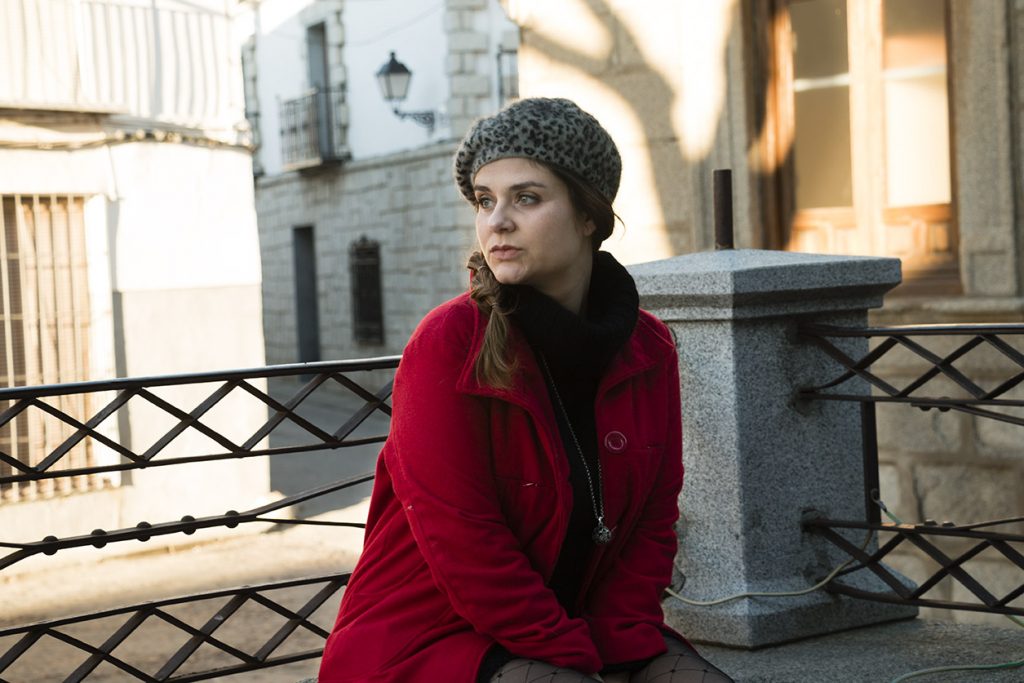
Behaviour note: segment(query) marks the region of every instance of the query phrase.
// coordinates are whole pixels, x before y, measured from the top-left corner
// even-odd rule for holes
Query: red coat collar
[[[546,385],[536,360],[523,334],[513,326],[510,330],[510,346],[514,356],[519,361],[519,371],[513,379],[513,385],[505,390],[480,383],[476,376],[474,365],[482,345],[487,319],[467,292],[456,300],[465,313],[473,317],[473,332],[467,354],[456,388],[465,393],[500,399],[519,405],[533,412],[541,411],[540,397],[547,396]],[[673,341],[661,332],[652,324],[653,316],[641,310],[635,329],[620,351],[614,356],[598,388],[598,399],[611,387],[656,365],[675,350]]]

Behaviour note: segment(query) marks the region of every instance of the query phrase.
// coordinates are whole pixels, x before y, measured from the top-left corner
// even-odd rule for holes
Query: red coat
[[[570,618],[544,583],[555,567],[573,504],[568,463],[543,377],[522,335],[514,329],[511,344],[521,366],[512,389],[498,390],[476,382],[473,366],[487,321],[466,294],[439,306],[423,320],[408,343],[394,381],[392,429],[379,457],[362,556],[345,591],[337,622],[324,650],[319,679],[322,683],[350,681],[472,682],[485,651],[496,641],[515,654],[592,674],[607,665],[664,653],[661,591],[669,584],[676,545],[674,525],[682,476],[679,380],[674,342],[665,324],[642,310],[631,338],[612,361],[597,391],[596,418],[607,524],[616,531],[612,543],[597,549],[581,590],[580,617]]]

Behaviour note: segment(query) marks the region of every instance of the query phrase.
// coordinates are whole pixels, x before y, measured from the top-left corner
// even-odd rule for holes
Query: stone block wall
[[[456,191],[450,174],[454,143],[446,143],[419,150],[347,165],[343,174],[329,171],[316,175],[291,174],[259,181],[257,208],[263,265],[264,321],[267,361],[272,364],[296,362],[298,345],[295,315],[295,274],[293,270],[292,233],[296,226],[313,226],[319,298],[321,352],[323,359],[347,359],[400,353],[420,318],[433,307],[465,290],[469,280],[464,265],[474,243],[473,212]],[[378,345],[357,344],[354,340],[348,251],[351,244],[363,236],[380,243],[384,322],[384,344]]]

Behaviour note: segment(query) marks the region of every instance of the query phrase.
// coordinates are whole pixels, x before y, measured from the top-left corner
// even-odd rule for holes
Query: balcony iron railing
[[[876,404],[903,404],[923,410],[953,411],[1024,427],[1024,397],[1016,389],[1024,384],[1024,353],[1019,348],[1024,339],[1024,324],[982,325],[936,325],[854,329],[805,323],[800,329],[801,338],[816,345],[841,367],[831,382],[802,390],[801,399],[859,402],[861,407],[865,493],[865,521],[834,520],[813,516],[804,521],[805,530],[823,537],[849,555],[853,563],[827,585],[829,591],[869,600],[936,608],[965,610],[1024,617],[1024,535],[1004,530],[1024,521],[1024,517],[960,524],[927,520],[919,524],[881,521],[881,510],[876,413]],[[915,588],[910,588],[881,563],[895,551],[914,547],[938,567]],[[1017,584],[1006,591],[1004,578],[1000,580],[1001,591],[992,579],[971,571],[971,561],[983,555],[1004,560],[1009,568],[1016,568]],[[842,577],[866,569],[888,584],[890,592],[865,592],[843,583]],[[878,549],[870,553],[840,535],[841,529],[855,529],[880,534]],[[935,598],[936,588],[949,579],[959,585],[970,599],[953,601]],[[877,343],[866,354],[851,353],[844,339],[877,339]],[[858,392],[865,382],[874,392]],[[907,367],[913,368],[914,376],[906,376]]]
[[[398,356],[366,360],[297,364],[246,370],[44,386],[0,389],[0,403],[9,405],[0,415],[0,430],[26,411],[41,411],[72,428],[74,433],[32,465],[0,452],[0,486],[20,486],[39,480],[236,459],[314,452],[382,442],[387,434],[356,437],[357,430],[372,414],[390,415],[391,381],[372,391],[353,378],[368,371],[391,371],[397,366]],[[128,606],[85,615],[0,629],[0,682],[16,670],[19,660],[31,658],[57,642],[79,654],[47,662],[52,680],[83,681],[102,665],[117,668],[124,680],[155,681],[197,681],[320,657],[327,630],[309,617],[348,582],[348,572],[214,592]],[[144,520],[131,527],[60,538],[52,535],[35,542],[8,541],[0,530],[0,571],[34,556],[55,554],[82,546],[100,547],[217,527],[230,528],[253,522],[361,527],[363,523],[279,518],[272,513],[373,479],[370,473],[327,484],[249,510],[151,523]],[[113,418],[131,402],[140,400],[173,419],[174,425],[145,451],[135,451],[103,434],[100,423]],[[269,417],[245,439],[233,439],[203,421],[214,407],[238,391],[265,403]],[[134,633],[157,624],[176,633],[162,639],[168,643],[179,642],[158,665],[143,670],[119,650]],[[351,415],[340,414],[341,426],[329,431],[303,416],[299,409],[317,392],[339,389],[362,402]],[[219,635],[231,630],[223,628],[247,606],[259,606],[280,624],[263,642],[244,648]],[[76,447],[89,440],[105,445],[121,456],[121,462],[61,470],[62,460]],[[82,395],[110,398],[96,413],[81,421],[52,406],[54,397]],[[198,430],[223,450],[172,457],[162,455],[188,429]],[[212,384],[210,395],[189,410],[160,397],[161,388]],[[252,381],[311,377],[286,400],[278,401]],[[287,420],[302,434],[298,443],[268,447],[266,438]],[[208,606],[211,615],[199,627],[178,616],[178,609],[186,605]],[[77,629],[87,624],[110,633],[99,643],[79,636]],[[213,664],[205,668],[196,660]]]
[[[281,102],[280,107],[283,165],[286,170],[301,170],[339,163],[347,158],[344,128],[341,124],[345,104],[344,91],[315,89],[300,97]]]

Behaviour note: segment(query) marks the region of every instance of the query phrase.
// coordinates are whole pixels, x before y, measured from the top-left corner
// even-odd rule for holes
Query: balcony
[[[237,77],[230,41],[231,16],[222,2],[164,3],[131,3],[108,0],[0,0],[0,70],[0,108],[32,111],[116,114],[188,127],[229,132],[243,119],[242,102],[226,85]]]
[[[346,147],[344,121],[345,103],[343,91],[314,89],[303,96],[282,102],[280,106],[283,166],[288,171],[311,169],[337,164],[349,158]]]

